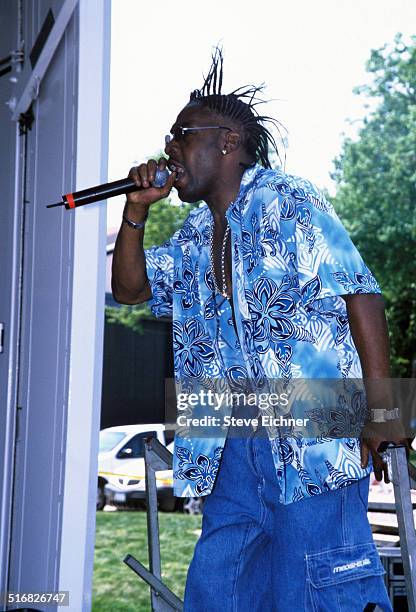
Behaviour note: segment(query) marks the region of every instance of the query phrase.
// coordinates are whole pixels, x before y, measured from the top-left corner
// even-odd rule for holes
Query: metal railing
[[[161,578],[161,564],[157,499],[156,472],[160,470],[172,469],[172,454],[156,438],[150,437],[145,440],[144,458],[145,462],[145,475],[148,546],[149,554],[149,569],[131,555],[127,555],[123,560],[135,573],[148,583],[151,589],[151,606],[153,612],[183,611],[183,603],[163,582]]]
[[[416,483],[409,477],[409,467],[405,446],[392,446],[387,449],[387,459],[389,479],[393,484],[395,504],[400,542],[400,549],[396,547],[384,547],[379,551],[386,568],[392,564],[386,564],[387,558],[396,561],[401,558],[406,589],[408,608],[409,612],[416,612],[416,535],[413,512],[413,507],[410,490],[416,487]],[[389,587],[392,578],[390,568],[386,575]],[[388,588],[390,597],[394,589]]]

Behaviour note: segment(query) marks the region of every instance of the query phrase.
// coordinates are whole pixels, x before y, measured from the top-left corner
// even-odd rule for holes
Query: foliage
[[[372,76],[372,83],[356,88],[354,93],[367,96],[372,103],[373,109],[364,119],[356,140],[345,139],[341,154],[335,161],[335,171],[331,177],[337,182],[337,192],[334,204],[358,249],[381,285],[386,304],[391,340],[393,376],[411,376],[413,363],[416,357],[416,271],[415,267],[416,237],[415,211],[416,193],[416,36],[405,44],[402,35],[398,34],[391,45],[372,51],[366,69]]]
[[[106,306],[105,311],[106,322],[109,324],[116,324],[123,325],[130,328],[137,333],[143,333],[143,328],[142,323],[143,319],[154,318],[147,303],[133,305],[135,306],[126,305],[122,305],[119,307]]]
[[[163,199],[151,206],[149,210],[149,216],[146,225],[144,244],[145,249],[155,245],[159,245],[171,237],[181,226],[195,205],[189,204],[176,205],[172,203],[170,199]]]

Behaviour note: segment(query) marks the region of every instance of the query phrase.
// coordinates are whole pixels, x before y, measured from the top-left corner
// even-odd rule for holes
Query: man
[[[129,171],[140,190],[128,195],[113,258],[113,293],[116,300],[129,305],[149,301],[155,315],[172,313],[176,381],[180,390],[212,389],[216,381],[232,390],[242,384],[255,391],[273,388],[273,381],[283,381],[286,390],[294,380],[335,379],[346,392],[337,393],[337,410],[306,410],[303,399],[291,403],[289,415],[307,414],[318,434],[294,427],[276,427],[251,418],[239,425],[213,427],[206,436],[186,424],[176,433],[174,457],[174,491],[177,496],[206,496],[202,530],[189,570],[185,593],[185,611],[323,610],[357,612],[377,606],[391,611],[382,576],[384,572],[374,546],[366,512],[371,463],[378,480],[389,477],[378,449],[383,440],[403,441],[400,430],[386,433],[385,423],[368,424],[360,439],[356,427],[360,422],[360,393],[348,391],[351,379],[365,378],[368,403],[388,420],[396,414],[383,382],[389,375],[389,351],[383,303],[377,283],[346,234],[332,207],[311,182],[271,169],[267,150],[276,143],[265,126],[270,119],[256,114],[258,87],[241,89],[227,95],[222,94],[222,55],[218,49],[202,89],[194,91],[173,125],[165,150],[172,173],[163,189],[150,186],[158,164],[163,170],[167,161],[151,161]],[[150,205],[169,194],[174,185],[182,201],[205,203],[193,211],[181,229],[162,246],[143,251],[144,226]],[[203,400],[186,415],[209,413]],[[234,416],[236,406],[225,406],[221,417]]]

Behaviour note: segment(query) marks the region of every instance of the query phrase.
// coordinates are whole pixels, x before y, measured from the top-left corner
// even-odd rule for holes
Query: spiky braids
[[[269,147],[275,151],[281,163],[282,161],[279,150],[274,137],[264,123],[272,124],[277,130],[280,137],[280,128],[284,129],[281,123],[271,117],[259,114],[255,107],[259,104],[266,102],[258,96],[264,89],[264,84],[258,86],[252,85],[243,86],[227,94],[222,94],[223,72],[223,58],[222,49],[217,46],[212,56],[212,63],[201,89],[194,90],[190,95],[190,102],[198,103],[222,116],[240,124],[243,130],[243,145],[248,155],[253,159],[253,163],[258,161],[264,168],[271,168],[269,157]]]

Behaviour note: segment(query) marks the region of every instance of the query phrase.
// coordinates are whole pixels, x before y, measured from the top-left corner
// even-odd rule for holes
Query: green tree
[[[331,177],[337,182],[337,192],[334,203],[354,242],[378,280],[386,301],[392,353],[393,374],[397,376],[411,376],[416,357],[416,270],[415,266],[416,240],[415,206],[416,202],[416,36],[405,42],[401,34],[397,34],[393,43],[372,51],[366,67],[371,76],[371,84],[358,87],[353,91],[357,94],[367,96],[372,102],[373,109],[363,120],[357,139],[345,138],[340,156],[335,161],[335,171]]]
[[[175,205],[170,198],[161,200],[149,207],[149,216],[146,225],[144,240],[144,247],[145,249],[155,245],[159,245],[170,238],[181,226],[195,205],[189,204]]]

